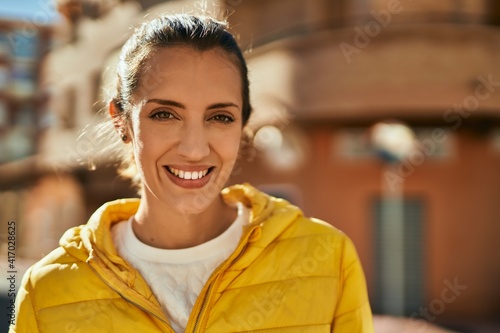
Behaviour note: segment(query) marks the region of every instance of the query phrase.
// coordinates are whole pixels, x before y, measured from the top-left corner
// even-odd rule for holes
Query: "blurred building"
[[[89,134],[81,136],[82,128],[100,119],[99,113],[105,106],[102,86],[110,77],[107,69],[116,62],[118,51],[130,33],[129,27],[140,23],[146,14],[208,10],[218,16],[229,14],[229,19],[247,55],[251,74],[254,114],[251,125],[255,133],[254,148],[245,149],[232,177],[233,182],[248,181],[270,193],[286,198],[302,207],[307,214],[326,220],[347,233],[355,242],[365,269],[374,310],[379,313],[422,317],[428,321],[453,323],[497,320],[500,303],[500,289],[495,286],[500,277],[499,249],[495,238],[500,230],[500,66],[496,60],[500,55],[500,6],[493,0],[412,1],[408,0],[252,0],[224,0],[207,7],[192,1],[61,0],[59,10],[64,19],[56,30],[61,44],[44,60],[42,86],[48,88],[47,112],[54,117],[52,126],[43,132],[34,151],[39,153],[36,158],[0,166],[0,183],[5,189],[24,188],[44,195],[33,196],[28,222],[35,220],[40,207],[52,207],[44,220],[47,225],[57,216],[69,216],[50,201],[49,189],[60,190],[56,202],[64,202],[75,218],[61,225],[83,223],[90,213],[105,201],[135,194],[126,184],[117,178],[115,169],[105,160],[91,160],[100,148]],[[405,123],[413,133],[417,143],[397,161],[374,149],[374,125],[389,122]],[[40,256],[49,246],[31,252],[30,256]],[[25,239],[35,243],[34,231],[29,231]],[[397,146],[403,139],[396,135],[391,144]],[[27,183],[28,175],[37,175]]]
[[[47,122],[46,103],[46,96],[38,89],[42,59],[51,46],[52,40],[52,30],[50,25],[43,25],[21,20],[2,18],[0,22],[0,167],[21,160],[28,160],[38,152],[38,147],[37,143]],[[9,188],[0,186],[0,216],[3,221],[19,219],[22,214],[27,189],[18,183]],[[3,243],[6,230],[0,230],[0,237],[2,243],[1,254],[3,254]],[[8,178],[9,174],[2,169],[1,178]]]
[[[500,289],[496,286],[500,276],[499,248],[495,237],[500,231],[500,62],[499,4],[495,1],[385,1],[381,0],[357,1],[239,1],[230,17],[244,48],[251,50],[248,56],[252,77],[253,103],[260,116],[254,119],[257,129],[272,123],[255,134],[263,150],[252,166],[245,166],[235,181],[246,180],[299,202],[307,213],[326,220],[343,230],[353,238],[365,267],[374,311],[423,317],[430,321],[497,320],[500,301]],[[398,162],[389,163],[378,155],[373,147],[373,125],[389,121],[405,122],[417,138],[416,148]],[[455,295],[449,294],[451,282],[461,286]],[[400,214],[399,225],[387,226],[388,220],[398,220]],[[402,144],[403,138],[395,137],[394,145]],[[391,276],[400,276],[400,281],[394,281]],[[390,308],[399,301],[399,309]]]
[[[36,149],[35,143],[38,132],[38,121],[43,101],[37,93],[37,80],[39,69],[39,61],[50,40],[50,30],[42,26],[28,32],[22,22],[10,21],[0,21],[0,125],[2,138],[0,148],[0,163],[3,163],[32,155]]]

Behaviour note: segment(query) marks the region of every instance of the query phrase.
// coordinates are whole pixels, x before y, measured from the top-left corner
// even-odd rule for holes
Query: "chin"
[[[214,202],[219,196],[220,190],[218,190],[217,193],[204,193],[202,190],[198,193],[183,198],[177,201],[175,204],[176,209],[181,213],[190,215],[193,214],[198,214],[202,213],[208,209]]]

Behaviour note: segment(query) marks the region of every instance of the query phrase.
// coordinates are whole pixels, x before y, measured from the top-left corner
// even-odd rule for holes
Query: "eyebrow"
[[[182,109],[186,109],[186,106],[178,102],[171,100],[161,99],[153,98],[155,99],[150,99],[146,101],[146,105],[148,103],[154,103],[166,106],[170,106],[175,107]],[[216,103],[212,104],[207,107],[207,110],[217,109],[231,107],[235,107],[239,109],[239,106],[231,102],[222,102],[220,103]]]

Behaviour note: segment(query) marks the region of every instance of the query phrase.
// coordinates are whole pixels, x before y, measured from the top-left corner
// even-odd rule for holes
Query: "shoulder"
[[[90,290],[85,290],[89,284],[82,282],[97,279],[86,262],[72,256],[62,247],[59,247],[42,259],[30,267],[23,278],[21,287],[28,293],[37,309],[41,309],[68,303],[72,303],[80,299],[81,293],[92,294]],[[94,282],[99,283],[99,281]]]
[[[264,244],[266,239],[270,239],[269,245],[273,244],[273,248],[279,248],[288,253],[295,253],[294,258],[303,257],[308,261],[312,260],[327,263],[335,270],[340,270],[357,260],[357,254],[354,245],[349,237],[343,232],[329,223],[316,218],[304,216],[301,209],[282,200],[277,199],[275,202],[273,210],[264,223],[262,234]]]
[[[301,209],[283,200],[277,199],[275,202],[273,213],[269,217],[267,221],[276,227],[282,229],[277,239],[282,240],[288,239],[291,240],[296,239],[297,241],[301,240],[309,239],[326,242],[332,247],[342,247],[351,242],[349,237],[343,232],[331,224],[317,218],[305,216]]]
[[[301,248],[307,246],[307,249],[317,256],[319,252],[328,253],[335,262],[341,262],[346,265],[345,261],[352,261],[357,256],[354,245],[349,236],[342,231],[330,224],[319,219],[302,216],[299,217],[285,229],[280,237],[281,241],[287,239],[291,242],[295,242]]]
[[[36,287],[42,284],[49,282],[57,281],[70,271],[78,271],[81,267],[86,265],[86,263],[72,256],[62,247],[58,247],[42,259],[31,266],[25,275],[25,279],[29,282],[32,287]]]

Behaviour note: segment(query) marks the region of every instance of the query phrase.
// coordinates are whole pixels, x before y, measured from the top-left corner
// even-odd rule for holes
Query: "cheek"
[[[136,137],[136,147],[137,153],[145,158],[149,158],[158,157],[165,149],[166,144],[165,140],[161,140],[156,135],[156,137],[150,133],[145,133]]]
[[[142,166],[140,168],[148,168],[147,165],[152,165],[156,164],[156,160],[161,153],[162,146],[158,144],[159,140],[155,138],[154,134],[150,131],[138,128],[134,133],[134,153],[136,157],[136,163]]]
[[[134,148],[137,154],[141,156],[147,157],[151,157],[155,155],[162,148],[160,144],[166,141],[160,130],[159,132],[158,126],[155,126],[148,121],[140,118],[135,113],[135,117],[133,119],[132,126],[134,142]]]
[[[234,162],[238,158],[241,141],[241,135],[237,134],[229,135],[224,135],[219,138],[218,143],[219,141],[218,148],[219,153],[224,160],[228,162]]]

